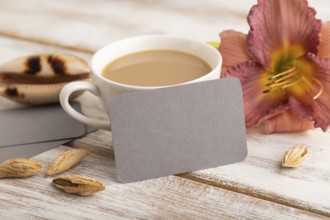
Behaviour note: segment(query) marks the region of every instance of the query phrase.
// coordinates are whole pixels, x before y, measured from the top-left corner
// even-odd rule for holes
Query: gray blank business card
[[[224,165],[242,161],[247,156],[246,136],[241,85],[238,79],[232,78],[222,79],[154,90],[122,94],[112,98],[109,108],[118,179],[123,182],[132,182],[192,171]]]

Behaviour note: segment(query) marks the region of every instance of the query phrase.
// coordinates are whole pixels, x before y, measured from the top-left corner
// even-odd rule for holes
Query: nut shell
[[[294,167],[298,167],[302,162],[305,158],[308,153],[308,150],[306,145],[304,144],[298,144],[289,149],[286,153],[282,161],[282,166],[285,167],[289,167],[293,168]]]
[[[0,178],[4,178],[17,177],[15,178],[22,177],[27,177],[32,176],[39,172],[42,168],[42,165],[41,165],[36,161],[30,159],[20,158],[15,158],[7,160],[0,164]]]
[[[88,196],[93,194],[97,192],[105,190],[105,186],[101,183],[95,180],[91,179],[87,177],[77,176],[64,176],[56,178],[52,181],[54,185],[54,186],[68,193],[75,194],[83,196]]]

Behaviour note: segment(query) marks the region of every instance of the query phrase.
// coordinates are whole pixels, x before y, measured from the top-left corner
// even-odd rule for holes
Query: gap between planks
[[[9,38],[16,40],[24,41],[28,42],[42,45],[46,46],[50,46],[57,47],[63,49],[74,50],[72,51],[82,52],[90,54],[94,54],[96,51],[86,48],[71,46],[58,44],[53,41],[46,40],[42,39],[38,39],[31,37],[24,37],[16,34],[3,32],[4,31],[0,31],[0,37],[4,37]]]
[[[295,204],[295,200],[286,199],[276,195],[272,194],[268,195],[265,193],[255,193],[247,187],[239,188],[241,187],[235,187],[235,183],[226,181],[223,181],[223,183],[217,183],[214,181],[201,178],[190,173],[185,173],[176,175],[177,176],[200,183],[220,188],[237,193],[238,193],[256,198],[270,202],[290,207],[297,209],[315,214],[326,217],[330,217],[330,214],[316,209],[300,206]]]
[[[273,194],[261,193],[253,193],[253,190],[249,189],[249,187],[235,187],[236,185],[235,183],[226,181],[225,180],[219,183],[215,181],[210,180],[197,176],[190,172],[179,174],[173,176],[180,177],[186,179],[210,186],[219,188],[252,197],[266,201],[286,206],[301,210],[307,212],[319,215],[325,217],[330,217],[329,213],[323,212],[319,210],[302,206],[298,204],[296,205],[294,200],[286,199],[279,196]],[[82,140],[78,139],[68,143],[64,145],[72,148],[80,148],[88,150],[92,153],[102,157],[106,157],[114,159],[114,152],[111,143],[105,144],[104,145],[104,141],[100,142],[95,142],[95,144],[88,141],[86,143]],[[91,136],[96,133],[100,133],[100,134],[104,132],[104,130],[98,130],[91,133]],[[113,140],[107,140],[111,142]]]

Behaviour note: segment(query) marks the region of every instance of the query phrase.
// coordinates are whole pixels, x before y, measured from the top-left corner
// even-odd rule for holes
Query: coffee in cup
[[[72,117],[81,122],[94,127],[106,129],[110,129],[110,121],[99,120],[88,117],[78,112],[70,105],[69,100],[70,95],[77,91],[87,91],[99,97],[104,109],[108,114],[110,99],[114,96],[124,93],[130,92],[143,91],[203,81],[216,79],[220,78],[220,73],[222,61],[221,55],[216,49],[204,42],[200,42],[185,38],[162,35],[150,35],[130,38],[118,41],[108,45],[102,48],[95,53],[91,62],[91,69],[94,82],[71,82],[64,86],[60,94],[60,102],[64,110]],[[173,60],[184,69],[184,74],[180,75],[175,65],[171,67],[165,67],[156,62],[149,59],[148,63],[152,68],[145,72],[125,69],[127,76],[119,74],[116,79],[110,72],[118,67],[128,67],[132,63],[137,63],[149,56],[158,57],[161,61],[172,62]],[[142,64],[143,68],[147,66],[145,63]],[[109,70],[109,76],[106,75]],[[125,61],[130,60],[130,62]]]
[[[205,75],[211,71],[210,65],[202,59],[192,54],[173,50],[147,50],[149,51],[136,52],[119,58],[107,64],[103,70],[102,75],[109,80],[123,84],[137,86],[166,86],[178,84],[194,80]]]

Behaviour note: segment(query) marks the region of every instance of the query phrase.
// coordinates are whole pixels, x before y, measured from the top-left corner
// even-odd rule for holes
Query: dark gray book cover
[[[54,105],[48,105],[32,106],[15,109],[5,110],[0,111],[0,147],[4,147],[35,143],[47,141],[52,141],[78,137],[83,135],[87,132],[85,126],[68,115],[64,111],[59,104]],[[73,105],[76,109],[80,109],[80,103],[73,103]]]

